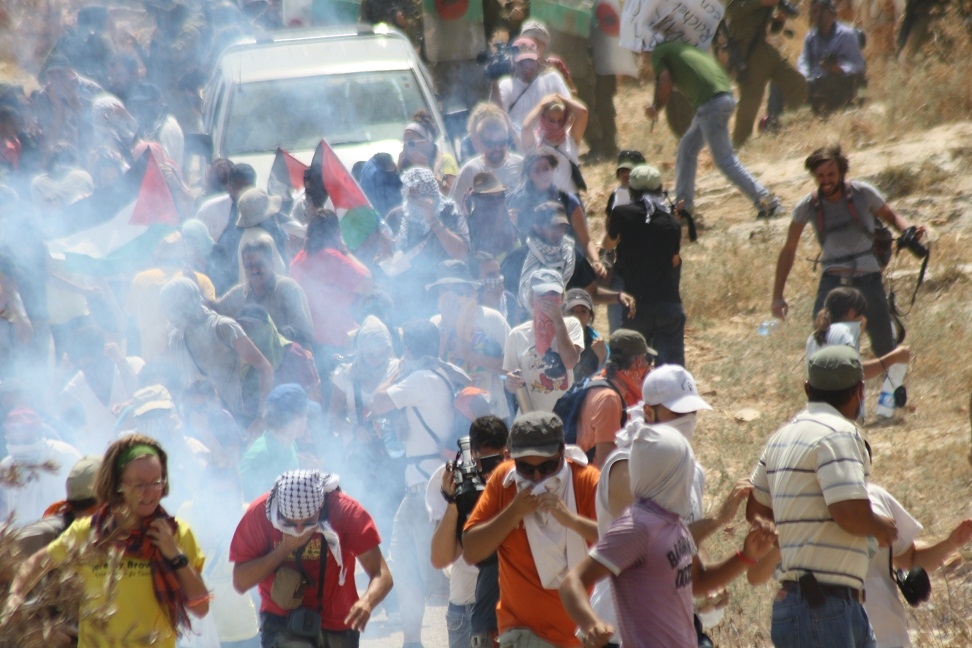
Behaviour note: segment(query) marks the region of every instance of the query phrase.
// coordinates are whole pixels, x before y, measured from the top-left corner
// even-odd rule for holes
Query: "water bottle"
[[[380,437],[390,458],[397,459],[405,455],[405,449],[399,437],[393,421],[387,418],[383,417],[377,419],[376,422],[380,432]]]
[[[757,330],[758,335],[763,336],[768,336],[772,332],[778,329],[780,325],[780,320],[773,318],[775,319],[768,320],[761,322]]]
[[[876,410],[877,415],[882,417],[889,418],[893,416],[895,409],[895,401],[894,394],[895,390],[903,384],[903,380],[907,369],[907,365],[902,363],[896,363],[889,367],[879,395]]]

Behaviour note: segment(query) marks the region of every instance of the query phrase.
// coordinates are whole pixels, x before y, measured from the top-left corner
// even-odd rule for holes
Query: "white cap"
[[[642,391],[644,403],[649,406],[662,405],[676,414],[682,414],[704,410],[712,410],[712,407],[699,396],[695,381],[691,374],[680,365],[662,365],[649,372],[644,381]]]

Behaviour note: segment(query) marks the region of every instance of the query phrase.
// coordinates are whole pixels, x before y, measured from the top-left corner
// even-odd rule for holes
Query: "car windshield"
[[[401,138],[406,124],[418,109],[427,107],[411,70],[342,74],[247,83],[240,86],[231,101],[226,126],[226,150],[222,153],[227,156],[274,151],[278,146],[289,151],[315,148],[322,136],[333,146]]]

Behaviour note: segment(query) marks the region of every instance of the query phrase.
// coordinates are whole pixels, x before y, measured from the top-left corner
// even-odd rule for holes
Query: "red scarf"
[[[535,297],[533,303],[533,321],[534,327],[535,345],[539,356],[543,357],[550,348],[554,337],[555,331],[554,325],[551,319],[539,309],[539,304],[544,301],[551,301],[555,303],[559,306],[562,300],[560,296],[555,297]]]
[[[553,145],[559,145],[565,141],[570,124],[570,109],[566,107],[564,113],[565,119],[563,124],[557,124],[548,119],[545,114],[540,115],[538,123],[538,130],[541,137],[539,139]]]
[[[118,529],[116,516],[111,513],[108,505],[103,505],[92,515],[92,527],[95,532],[95,537],[99,543],[109,543],[122,546],[125,556],[149,561],[155,597],[174,629],[178,632],[182,628],[190,630],[191,626],[186,607],[186,597],[182,590],[175,572],[164,558],[159,550],[151,541],[147,533],[152,522],[157,519],[164,519],[174,534],[177,529],[177,522],[159,505],[152,515],[142,520],[139,527],[128,531],[127,536]]]
[[[625,371],[621,370],[615,373],[612,381],[621,393],[623,398],[625,407],[633,406],[642,400],[642,385],[634,380]],[[606,372],[603,369],[600,376],[607,380]]]

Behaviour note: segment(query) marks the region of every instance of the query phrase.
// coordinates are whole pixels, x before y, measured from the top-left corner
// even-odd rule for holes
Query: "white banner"
[[[627,49],[621,46],[620,39],[621,11],[618,0],[596,0],[593,11],[593,22],[589,41],[595,70],[598,75],[618,75],[637,76],[637,67],[635,55]]]
[[[651,51],[663,42],[686,42],[705,49],[710,47],[715,36],[717,27],[724,14],[724,8],[718,0],[626,0],[621,17],[620,41],[622,46],[634,52]]]

